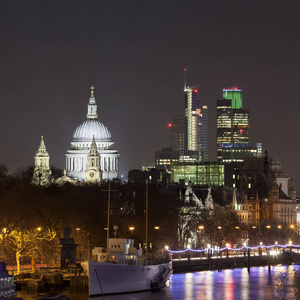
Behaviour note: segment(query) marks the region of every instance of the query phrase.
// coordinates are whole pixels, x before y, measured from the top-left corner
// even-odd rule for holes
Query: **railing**
[[[260,255],[275,254],[279,251],[288,250],[292,251],[295,250],[300,250],[300,245],[289,244],[283,245],[274,244],[269,246],[265,245],[261,245],[252,247],[245,246],[238,248],[225,247],[220,249],[209,247],[201,249],[194,249],[172,250],[166,250],[167,256],[172,259],[183,259],[185,258],[189,259],[194,258],[204,259],[212,257],[233,256],[239,256],[253,255],[251,256]]]

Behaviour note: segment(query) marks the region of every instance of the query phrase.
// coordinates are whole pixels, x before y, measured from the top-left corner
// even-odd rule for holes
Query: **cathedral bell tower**
[[[95,139],[95,136],[93,136],[92,144],[91,145],[90,150],[87,157],[87,167],[85,173],[85,182],[98,183],[100,183],[102,178],[102,173],[100,169],[100,158]]]
[[[50,157],[46,149],[45,142],[44,144],[43,136],[41,136],[41,140],[40,145],[35,155],[35,166],[33,175],[32,184],[38,185],[41,186],[46,186],[50,184],[51,182],[51,170],[49,165]]]

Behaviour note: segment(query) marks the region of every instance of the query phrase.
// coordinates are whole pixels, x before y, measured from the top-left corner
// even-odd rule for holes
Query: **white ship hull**
[[[149,290],[154,289],[163,288],[168,280],[169,280],[172,273],[172,264],[171,262],[155,265],[144,265],[146,266],[106,263],[90,261],[88,262],[83,262],[82,266],[86,272],[89,278],[89,292],[90,296],[110,294],[125,293]]]

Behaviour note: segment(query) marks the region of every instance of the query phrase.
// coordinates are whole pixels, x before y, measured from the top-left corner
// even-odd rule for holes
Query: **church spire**
[[[43,137],[42,135],[41,138],[40,144],[34,158],[35,158],[35,165],[33,177],[32,182],[33,184],[41,186],[46,186],[50,184],[51,182],[51,171],[49,163],[50,159],[50,157],[46,149],[46,148]]]
[[[97,119],[98,117],[97,110],[97,106],[94,95],[94,89],[95,89],[93,85],[90,87],[91,91],[91,97],[90,95],[88,106],[87,119]]]
[[[43,136],[41,136],[41,139],[39,149],[46,149],[45,142],[44,144]]]

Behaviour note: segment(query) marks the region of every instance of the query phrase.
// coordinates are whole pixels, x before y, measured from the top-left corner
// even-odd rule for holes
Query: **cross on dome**
[[[91,91],[91,97],[94,97],[94,89],[95,89],[93,85],[90,87]]]

